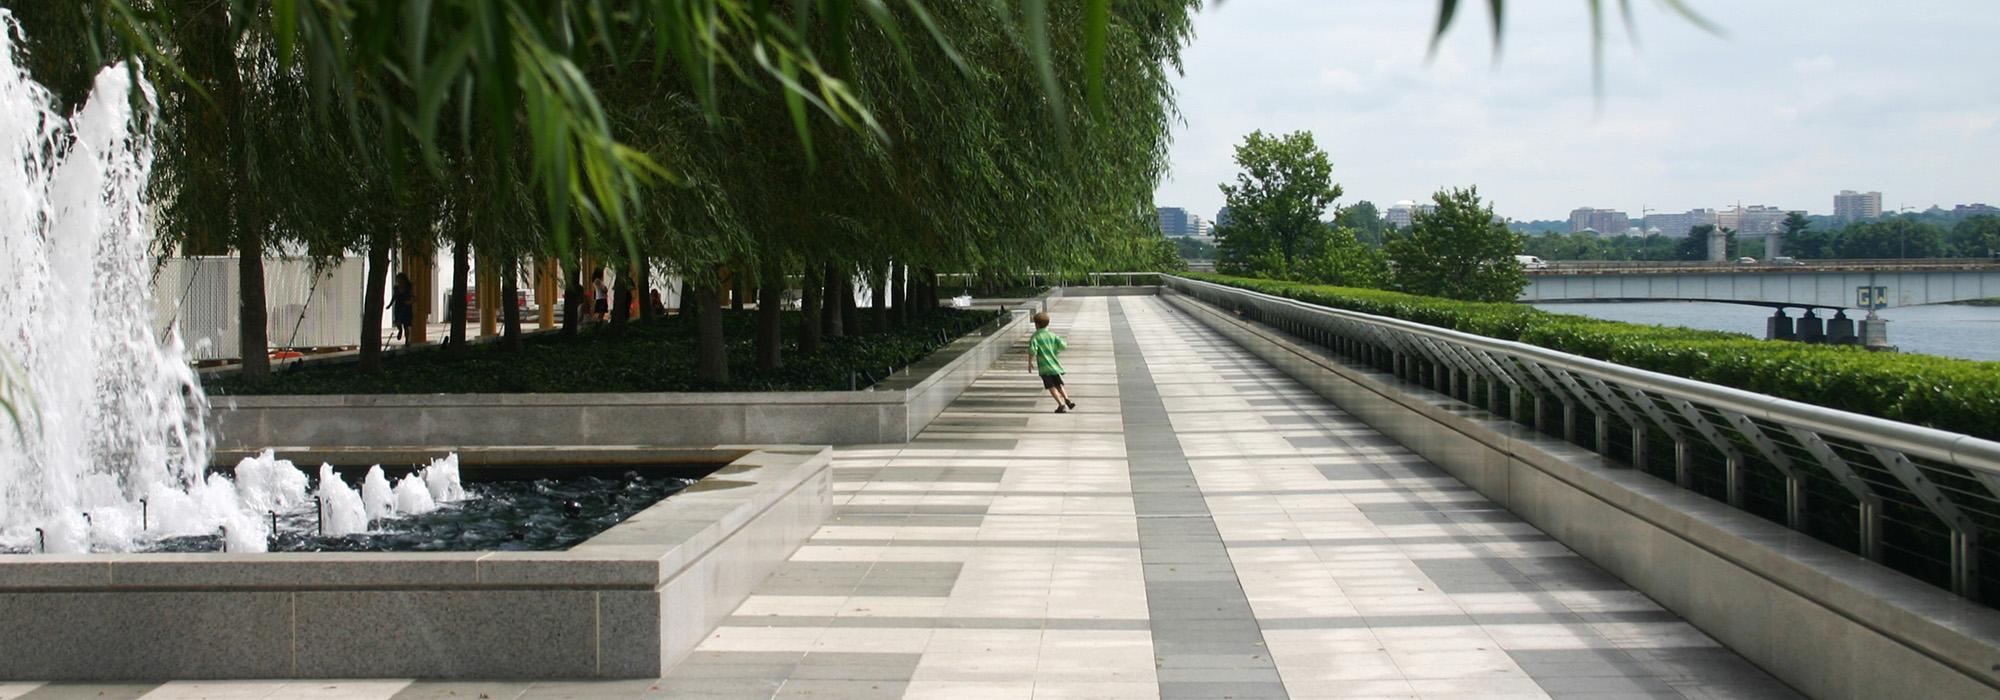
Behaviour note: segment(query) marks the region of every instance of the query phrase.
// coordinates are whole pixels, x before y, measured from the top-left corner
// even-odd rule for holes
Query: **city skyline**
[[[1196,36],[1176,84],[1183,117],[1170,150],[1171,171],[1155,192],[1156,203],[1212,212],[1223,203],[1217,185],[1233,179],[1232,149],[1248,132],[1310,130],[1334,162],[1334,179],[1348,191],[1339,204],[1368,200],[1383,209],[1399,200],[1423,200],[1442,187],[1476,185],[1502,216],[1518,220],[1558,220],[1578,206],[1673,212],[1753,203],[1831,215],[1833,194],[1843,190],[1880,191],[1883,213],[2000,200],[2000,177],[1981,162],[2000,148],[2000,90],[1981,67],[2000,64],[2000,48],[1981,38],[2000,30],[2000,15],[1971,0],[1921,0],[1907,7],[1847,6],[1791,0],[1769,3],[1691,2],[1728,34],[1718,38],[1645,4],[1634,5],[1641,46],[1635,49],[1614,16],[1606,28],[1602,98],[1593,96],[1587,16],[1581,3],[1510,4],[1505,43],[1496,62],[1484,13],[1469,11],[1427,64],[1425,57],[1435,6],[1379,0],[1322,3],[1305,0],[1263,0],[1207,8],[1195,19]]]

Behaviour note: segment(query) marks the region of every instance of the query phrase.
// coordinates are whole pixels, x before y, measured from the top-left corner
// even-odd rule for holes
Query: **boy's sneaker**
[[[1062,406],[1058,406],[1054,411],[1054,413],[1060,414],[1069,412],[1067,408]]]

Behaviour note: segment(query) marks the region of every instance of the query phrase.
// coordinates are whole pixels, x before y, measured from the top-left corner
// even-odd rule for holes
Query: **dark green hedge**
[[[1739,334],[1631,324],[1541,311],[1525,304],[1466,302],[1377,290],[1335,287],[1190,272],[1188,277],[1347,310],[1397,318],[1470,333],[1524,342],[1559,351],[1819,405],[1993,439],[2000,439],[2000,364],[1913,354],[1878,353],[1851,346],[1827,346],[1763,340]]]
[[[471,345],[460,355],[433,349],[386,357],[382,374],[362,375],[353,364],[278,366],[267,384],[247,385],[226,374],[205,383],[212,394],[367,394],[847,390],[854,375],[884,378],[889,367],[902,368],[933,353],[949,339],[955,339],[998,317],[997,311],[940,308],[896,329],[825,340],[821,353],[805,357],[797,353],[799,312],[785,312],[781,323],[785,341],[785,367],[770,372],[756,369],[754,357],[754,312],[719,310],[726,330],[732,380],[725,384],[700,383],[694,379],[695,348],[692,322],[677,315],[647,323],[635,321],[621,333],[607,326],[589,327],[573,338],[554,333],[529,335],[520,350],[510,351],[489,343]]]

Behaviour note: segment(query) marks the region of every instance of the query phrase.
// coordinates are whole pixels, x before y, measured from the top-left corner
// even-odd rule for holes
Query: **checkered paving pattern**
[[[106,685],[0,684],[0,700],[58,698],[952,698],[1768,698],[1799,697],[1791,690],[1615,578],[1226,340],[1151,296],[1059,300],[1053,328],[1071,343],[1063,359],[1077,412],[1054,415],[1021,343],[910,444],[839,448],[834,461],[835,515],[666,679],[615,682],[455,683],[421,681],[231,682]]]

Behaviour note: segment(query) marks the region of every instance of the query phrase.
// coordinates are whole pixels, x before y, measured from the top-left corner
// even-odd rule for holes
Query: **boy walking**
[[[1077,406],[1068,398],[1062,377],[1065,372],[1058,360],[1057,355],[1066,348],[1066,342],[1047,328],[1051,320],[1047,312],[1037,312],[1032,319],[1037,329],[1030,340],[1029,349],[1035,360],[1035,368],[1042,380],[1044,387],[1057,402],[1055,413],[1065,413]]]

